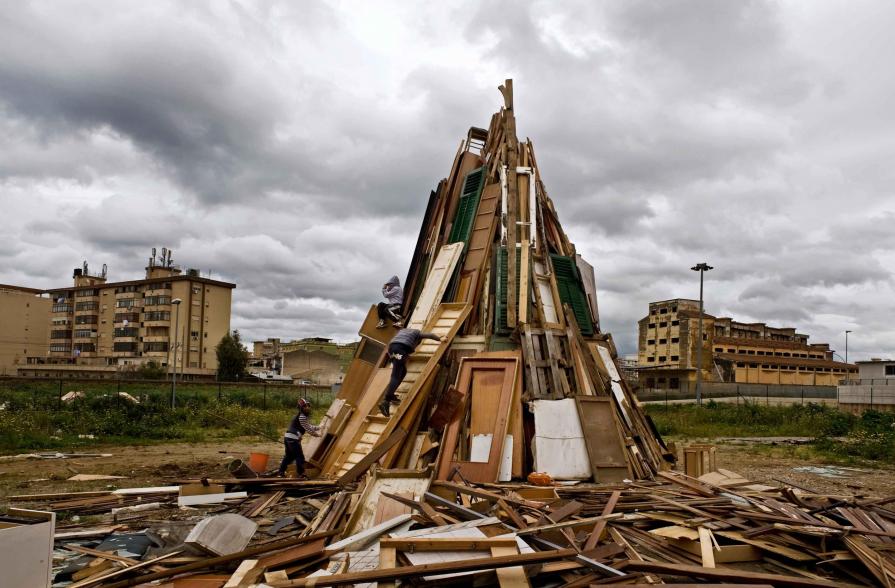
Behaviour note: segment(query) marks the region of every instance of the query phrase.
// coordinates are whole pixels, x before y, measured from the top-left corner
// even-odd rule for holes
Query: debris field
[[[0,553],[5,569],[20,568],[22,586],[116,587],[149,586],[225,588],[419,584],[577,587],[599,585],[891,586],[895,580],[895,500],[820,494],[794,487],[762,485],[713,465],[711,447],[693,447],[687,474],[674,470],[675,452],[667,447],[619,371],[612,336],[601,331],[593,270],[565,235],[541,177],[531,141],[517,140],[511,79],[500,87],[504,102],[487,129],[473,127],[461,143],[448,176],[431,193],[405,284],[404,327],[438,335],[440,341],[425,339],[407,361],[407,373],[397,391],[399,401],[386,417],[379,408],[391,375],[387,348],[398,327],[379,328],[375,305],[359,330],[361,340],[336,399],[321,422],[322,436],[304,440],[311,480],[262,477],[242,462],[233,464],[231,478],[160,479],[159,486],[52,495],[18,495],[0,525]],[[20,541],[25,530],[33,530],[31,543]]]

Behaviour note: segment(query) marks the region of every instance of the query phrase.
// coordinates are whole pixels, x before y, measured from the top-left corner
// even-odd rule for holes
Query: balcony
[[[73,339],[77,341],[79,340],[82,341],[92,341],[98,337],[97,331],[81,332],[75,331]]]
[[[54,304],[52,308],[52,313],[68,314],[72,314],[74,309],[74,305],[70,303],[61,303],[59,304]]]

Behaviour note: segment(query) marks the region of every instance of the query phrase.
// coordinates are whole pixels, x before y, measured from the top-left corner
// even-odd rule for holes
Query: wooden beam
[[[516,537],[474,538],[440,537],[424,537],[398,538],[384,538],[379,541],[380,548],[393,548],[399,551],[486,551],[494,547],[517,546]]]
[[[485,558],[463,561],[443,562],[439,563],[398,567],[391,569],[379,569],[320,577],[298,579],[287,582],[276,582],[269,585],[273,588],[295,588],[309,586],[331,586],[399,579],[431,575],[522,566],[559,560],[576,556],[578,551],[571,549],[556,550],[515,555]]]
[[[798,588],[807,587],[834,588],[857,588],[855,584],[850,584],[837,580],[822,580],[766,573],[752,572],[731,568],[707,568],[700,566],[629,560],[624,566],[625,571],[633,571],[648,572],[678,576],[687,576],[740,583],[766,583],[778,587],[787,587]]]
[[[582,550],[587,551],[594,549],[599,542],[601,536],[605,529],[607,519],[600,519],[595,525]],[[611,494],[600,516],[606,516],[612,513],[621,495],[621,491],[617,490]]]
[[[365,472],[394,446],[401,442],[408,432],[404,429],[399,427],[392,432],[386,440],[374,448],[356,464],[338,479],[338,485],[345,486],[352,483]]]

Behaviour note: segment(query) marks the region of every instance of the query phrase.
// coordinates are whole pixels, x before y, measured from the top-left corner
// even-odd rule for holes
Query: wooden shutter
[[[469,239],[485,180],[485,167],[480,167],[467,174],[463,186],[457,210],[452,226],[448,242],[452,243],[459,242],[467,243]]]
[[[512,330],[508,327],[507,316],[508,307],[507,303],[508,291],[507,283],[508,275],[507,250],[506,246],[502,246],[497,249],[495,266],[496,270],[495,291],[495,321],[494,330],[495,334],[504,335],[508,334]],[[520,271],[516,274],[516,300],[518,308],[518,300]],[[518,268],[520,261],[520,250],[516,247],[516,259]]]
[[[550,255],[561,301],[571,307],[582,334],[588,336],[593,334],[593,324],[587,299],[582,287],[577,268],[573,258],[554,254]]]

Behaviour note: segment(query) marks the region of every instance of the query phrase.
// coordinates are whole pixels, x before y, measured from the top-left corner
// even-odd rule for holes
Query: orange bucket
[[[266,453],[250,453],[248,465],[255,473],[259,474],[266,471],[270,455]]]

